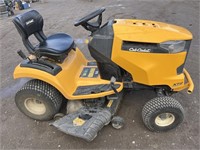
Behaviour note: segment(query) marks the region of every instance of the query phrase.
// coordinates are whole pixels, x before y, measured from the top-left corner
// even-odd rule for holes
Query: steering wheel
[[[89,14],[75,22],[74,25],[77,26],[82,25],[85,29],[90,31],[93,32],[97,30],[101,26],[102,20],[102,14],[105,10],[105,8],[101,8]],[[96,22],[91,22],[93,23],[89,22],[89,21],[94,18],[97,17],[98,15],[98,18]]]

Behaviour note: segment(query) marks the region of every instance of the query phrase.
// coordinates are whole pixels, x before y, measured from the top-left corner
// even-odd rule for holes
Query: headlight
[[[177,53],[185,50],[186,41],[169,41],[161,43],[160,42],[160,47],[166,50],[170,53]]]

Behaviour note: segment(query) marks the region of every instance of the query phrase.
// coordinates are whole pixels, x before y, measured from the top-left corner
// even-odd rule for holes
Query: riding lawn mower
[[[90,38],[88,42],[88,48],[94,60],[87,60],[77,46],[71,36],[63,33],[58,33],[47,37],[43,31],[43,18],[36,10],[32,10],[23,14],[17,16],[12,20],[22,39],[23,43],[30,55],[28,57],[19,49],[18,54],[24,59],[15,69],[14,74],[14,78],[32,78],[16,93],[15,100],[16,104],[20,111],[30,118],[41,121],[45,121],[58,118],[51,124],[64,133],[91,141],[96,137],[98,132],[106,125],[111,123],[114,128],[119,129],[123,127],[124,123],[124,118],[115,115],[123,98],[123,93],[127,90],[141,90],[145,89],[155,91],[157,96],[145,104],[142,110],[142,118],[145,125],[149,130],[157,132],[167,131],[176,127],[183,121],[184,115],[184,110],[180,103],[170,96],[187,88],[188,95],[192,93],[194,88],[193,82],[188,72],[184,67],[189,50],[192,38],[192,34],[187,30],[178,26],[155,21],[131,19],[114,19],[109,21],[102,25],[102,14],[106,8],[101,8],[75,22],[75,26],[81,26],[90,32]],[[28,38],[33,34],[38,41],[38,45],[33,45]],[[60,109],[66,101],[66,113],[61,114]]]

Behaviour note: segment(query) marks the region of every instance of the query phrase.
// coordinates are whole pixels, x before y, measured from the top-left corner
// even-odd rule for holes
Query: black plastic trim
[[[92,34],[92,39],[88,44],[88,48],[90,51],[91,54],[93,50],[94,49],[106,57],[110,59],[111,58],[112,50],[114,35],[113,29],[112,24],[113,26],[113,20],[110,21],[105,24],[98,30]]]
[[[123,41],[121,49],[124,51],[127,51],[132,52],[130,51],[137,52],[153,53],[170,53],[165,49],[161,48],[159,45],[159,43],[149,43],[137,42],[127,41]],[[187,52],[189,49],[191,40],[187,40],[186,43],[185,48],[184,48]]]
[[[94,94],[104,92],[113,90],[112,89],[112,88],[110,84],[98,84],[100,85],[95,85],[83,86],[79,86],[73,94],[74,95],[81,95]],[[117,89],[121,86],[119,84],[115,84],[113,85],[115,89]]]
[[[177,68],[177,73],[178,75],[184,72],[183,71],[183,70],[185,63],[184,63]]]
[[[179,74],[183,73],[183,70],[188,56],[189,48],[190,50],[191,40],[187,40],[186,42],[185,49],[187,52],[185,60],[183,64],[177,68],[177,74]]]
[[[31,62],[28,60],[24,60],[20,65],[20,67],[23,67],[37,69],[43,71],[55,76],[61,71],[62,71],[62,68],[59,66],[55,64],[42,60],[36,60]]]
[[[122,50],[127,51],[131,51],[130,49],[135,49],[132,51],[137,52],[141,52],[152,53],[168,53],[168,51],[159,47],[159,44],[155,43],[149,43],[135,42],[127,41],[123,41],[122,46]]]
[[[97,62],[93,61],[89,62],[88,61],[87,66],[97,66]]]
[[[122,81],[122,77],[120,67],[112,61],[100,53],[96,50],[95,49],[91,49],[91,56],[97,61],[97,65],[99,70],[99,73],[102,79],[109,80],[112,78],[110,77],[115,77],[116,79],[116,81],[120,82]]]
[[[92,34],[92,39],[89,43],[88,46],[91,56],[96,60],[99,71],[101,78],[106,80],[110,80],[113,75],[115,77],[117,81],[121,82],[122,80],[121,72],[120,67],[111,60],[112,50],[114,34],[112,24],[113,26],[114,20],[111,20],[103,25],[101,28]]]

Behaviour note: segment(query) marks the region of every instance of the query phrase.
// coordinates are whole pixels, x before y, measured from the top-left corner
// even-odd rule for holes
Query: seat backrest
[[[46,38],[42,30],[43,28],[43,17],[35,10],[31,10],[31,11],[21,14],[17,16],[13,19],[13,22],[18,31],[22,38],[23,43],[29,52],[29,53],[34,54],[35,54],[34,46],[31,43],[28,38],[33,34],[34,34],[38,41],[41,42],[45,40]]]
[[[13,19],[13,23],[14,23],[18,31],[22,37],[23,39],[27,39],[30,35],[34,34],[34,33],[42,31],[43,25],[43,19],[41,15],[35,10],[32,10],[23,14],[21,14],[17,16]]]

